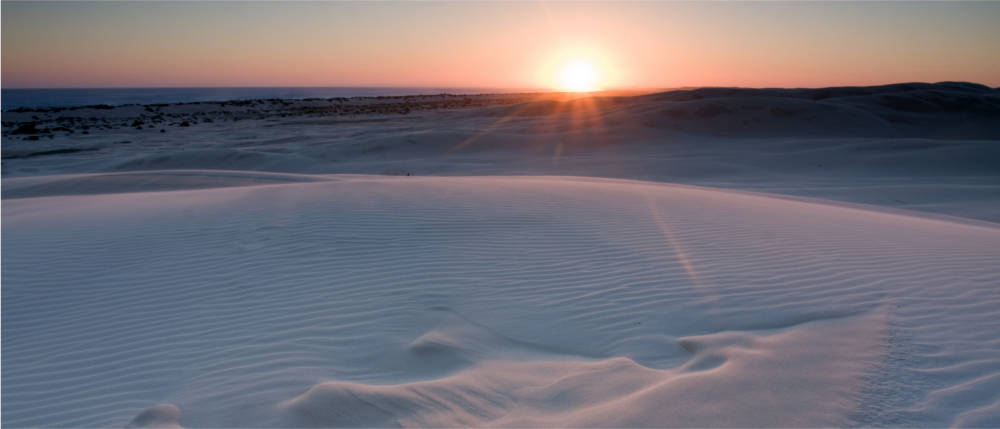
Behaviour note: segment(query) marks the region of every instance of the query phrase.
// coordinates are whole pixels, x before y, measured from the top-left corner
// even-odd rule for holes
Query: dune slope
[[[458,177],[294,176],[187,172],[182,178],[140,174],[68,177],[21,185],[22,198],[3,200],[3,425],[8,426],[416,426],[884,426],[996,426],[1000,420],[1000,288],[1000,229],[988,224],[959,223],[855,206],[850,207],[705,188],[632,181],[559,177]]]

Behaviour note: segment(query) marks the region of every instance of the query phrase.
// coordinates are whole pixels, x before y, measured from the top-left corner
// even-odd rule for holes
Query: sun
[[[575,60],[565,65],[561,70],[559,77],[559,83],[563,91],[572,92],[584,92],[595,91],[599,89],[597,85],[599,78],[597,70],[592,63],[585,60]]]

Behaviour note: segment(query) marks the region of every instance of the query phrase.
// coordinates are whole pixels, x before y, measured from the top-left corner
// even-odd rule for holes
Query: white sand
[[[4,203],[4,425],[14,426],[121,426],[151,406],[136,422],[178,423],[188,427],[287,426],[697,426],[996,425],[1000,378],[999,228],[729,191],[642,182],[558,177],[388,178],[372,176],[327,176],[320,182],[242,172],[267,184],[226,188],[14,199]],[[123,185],[174,180],[169,173],[119,175]],[[106,177],[76,176],[77,189],[115,185]]]
[[[218,121],[159,130],[111,129],[29,141],[4,136],[2,194],[2,423],[4,427],[525,426],[657,427],[1000,426],[1000,136],[992,117],[1000,108],[996,90],[949,85],[836,90],[832,101],[815,92],[703,90],[641,97],[422,111],[405,115],[257,117],[265,108],[238,122]],[[166,106],[169,114],[222,115],[211,105]],[[73,112],[129,120],[145,108]],[[4,121],[31,114],[4,112]]]

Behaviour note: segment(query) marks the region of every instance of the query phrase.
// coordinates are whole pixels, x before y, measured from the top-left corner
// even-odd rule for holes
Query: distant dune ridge
[[[786,89],[701,88],[635,96],[540,94],[253,101],[4,112],[2,207],[3,426],[15,427],[884,427],[1000,427],[1000,130],[997,88],[947,82],[852,88]]]
[[[1000,139],[1000,90],[972,83],[956,82],[942,82],[937,84],[915,83],[887,85],[874,87],[841,87],[814,89],[771,89],[707,88],[670,92],[642,97],[654,101],[674,102],[683,106],[679,108],[666,107],[658,113],[686,119],[686,121],[670,121],[670,125],[686,131],[713,132],[717,135],[760,136],[820,136],[911,137],[965,139]],[[691,120],[708,122],[701,126]]]
[[[674,130],[692,134],[733,137],[912,137],[962,139],[1000,139],[1000,90],[973,83],[955,82],[936,83],[910,83],[868,87],[839,87],[812,89],[701,88],[671,91],[634,97],[611,97],[595,99],[596,112],[608,116],[606,122],[639,123],[646,126]],[[499,108],[492,114],[500,116],[511,114],[524,116],[570,114],[563,101],[543,101],[528,105]]]

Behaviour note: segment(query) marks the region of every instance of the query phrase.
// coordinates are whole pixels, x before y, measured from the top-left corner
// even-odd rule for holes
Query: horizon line
[[[557,88],[529,87],[477,86],[419,85],[289,85],[255,85],[249,86],[205,85],[203,86],[135,86],[53,87],[0,87],[1,91],[12,90],[89,90],[118,89],[122,90],[133,89],[232,89],[277,88],[300,89],[315,88],[343,88],[400,89],[404,88],[421,89],[437,89],[498,90],[528,92],[568,92]],[[752,86],[730,85],[687,85],[603,88],[592,92],[626,91],[665,90],[694,89],[699,88],[738,88],[761,89],[813,89],[843,87],[869,87],[902,84],[926,84],[963,83],[979,85],[1000,90],[1000,86],[993,86],[977,82],[958,80],[942,80],[940,81],[897,81],[882,83],[858,84],[829,84],[821,86]]]

